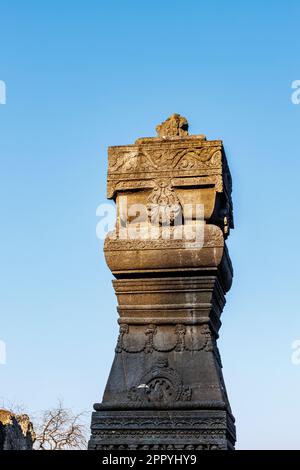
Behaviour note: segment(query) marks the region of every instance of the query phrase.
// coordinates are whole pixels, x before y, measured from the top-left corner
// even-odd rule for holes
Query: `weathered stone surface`
[[[204,205],[205,221],[221,227],[226,239],[229,233],[229,229],[233,227],[231,192],[232,188],[231,178],[223,146],[221,141],[206,141],[200,136],[190,136],[186,138],[170,139],[158,139],[154,138],[140,139],[133,145],[110,147],[108,151],[108,158],[109,162],[107,184],[107,196],[116,200],[118,210],[121,198],[126,196],[128,205],[136,203],[147,205],[159,186],[168,184],[168,191],[173,193],[179,200],[182,206],[187,204],[200,203]],[[164,196],[160,204],[169,204]],[[117,229],[121,220],[117,220]]]
[[[222,407],[209,409],[209,404],[205,404],[205,409],[153,410],[149,411],[145,410],[114,410],[97,412],[93,413],[93,438],[90,443],[90,449],[101,450],[119,450],[123,449],[136,450],[223,450],[233,448],[231,444],[235,438],[235,431],[232,417]]]
[[[171,116],[165,121],[156,127],[156,130],[159,136],[165,138],[178,136],[181,137],[188,135],[188,123],[185,117],[180,116],[180,115],[175,113]]]
[[[225,294],[231,287],[233,271],[225,241],[233,224],[231,193],[231,178],[223,146],[221,141],[207,141],[203,135],[188,136],[186,119],[174,114],[157,128],[159,137],[138,139],[134,145],[109,147],[108,196],[117,202],[116,230],[108,235],[104,247],[106,261],[115,277],[113,284],[117,298],[120,330],[115,352],[115,357],[101,403],[95,404],[92,422],[92,434],[89,445],[91,449],[139,448],[164,449],[233,449],[235,442],[235,428],[223,378],[221,360],[217,345],[218,334],[221,324],[220,318],[225,302]],[[133,209],[138,209],[138,219]],[[202,210],[199,222],[199,206]]]
[[[29,418],[26,414],[18,415],[12,413],[6,410],[1,409],[0,412],[0,450],[31,450],[35,439],[35,435],[33,429],[32,423],[31,423]]]

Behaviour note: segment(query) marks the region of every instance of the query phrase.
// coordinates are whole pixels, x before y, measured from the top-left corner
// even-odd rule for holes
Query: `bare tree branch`
[[[59,400],[56,408],[46,410],[42,415],[40,420],[35,425],[35,431],[36,435],[35,448],[38,450],[55,450],[86,449],[87,445],[87,430],[85,425],[81,421],[84,413],[74,415],[71,410],[64,408],[62,401]]]

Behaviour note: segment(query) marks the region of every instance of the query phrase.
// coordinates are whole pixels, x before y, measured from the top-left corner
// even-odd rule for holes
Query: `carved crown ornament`
[[[165,121],[156,127],[157,135],[163,138],[174,137],[178,137],[188,136],[188,126],[189,128],[188,122],[186,118],[178,114],[174,113]]]

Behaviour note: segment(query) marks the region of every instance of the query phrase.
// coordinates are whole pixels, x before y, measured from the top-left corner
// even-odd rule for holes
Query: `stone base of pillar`
[[[105,410],[94,412],[92,419],[92,435],[89,445],[89,449],[94,450],[220,450],[234,450],[235,432],[234,420],[231,414],[222,409],[184,410],[152,410],[133,410],[129,411],[119,410]]]
[[[104,394],[102,403],[94,405],[95,411],[92,420],[92,435],[89,445],[89,449],[148,449],[233,449],[235,441],[235,429],[223,378],[221,360],[217,345],[218,330],[221,324],[220,317],[225,302],[224,291],[217,275],[205,276],[198,276],[131,279],[120,279],[113,281],[118,301],[120,331],[115,352],[115,356]]]

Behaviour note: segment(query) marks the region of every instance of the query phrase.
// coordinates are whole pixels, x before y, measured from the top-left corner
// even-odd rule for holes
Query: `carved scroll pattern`
[[[221,163],[221,150],[214,147],[206,147],[194,148],[177,149],[151,150],[143,148],[138,148],[134,150],[110,154],[109,165],[109,174],[118,174],[122,173],[156,171],[185,170],[194,170],[200,168],[209,168]]]

